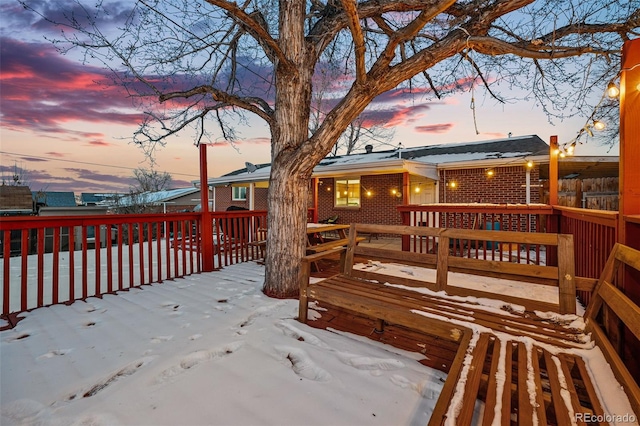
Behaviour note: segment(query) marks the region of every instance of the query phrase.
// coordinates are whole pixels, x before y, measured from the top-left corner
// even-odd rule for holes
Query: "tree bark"
[[[279,46],[288,60],[287,67],[280,62],[276,62],[276,93],[274,123],[271,128],[272,134],[272,164],[268,197],[268,224],[265,281],[263,290],[266,295],[279,298],[297,297],[299,289],[300,260],[305,253],[308,188],[311,172],[317,161],[301,152],[302,145],[308,142],[308,124],[310,112],[313,69],[315,61],[308,51],[304,36],[305,2],[280,0],[281,15],[279,33]]]
[[[270,297],[285,298],[294,298],[298,297],[301,258],[305,255],[307,211],[308,179],[294,178],[287,172],[286,167],[280,167],[272,172],[268,198],[268,220],[267,247],[265,263],[266,267],[265,276],[264,293]]]

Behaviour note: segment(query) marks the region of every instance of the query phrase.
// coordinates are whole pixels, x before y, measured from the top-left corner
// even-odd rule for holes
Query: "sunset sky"
[[[149,166],[142,151],[131,143],[131,138],[142,118],[142,113],[132,107],[132,101],[120,87],[110,85],[110,73],[94,65],[84,65],[78,51],[62,56],[45,37],[56,37],[59,31],[26,11],[15,1],[4,1],[0,6],[0,46],[1,50],[0,73],[0,174],[3,179],[10,179],[16,166],[21,171],[32,190],[88,192],[127,192],[132,182],[133,169]],[[418,95],[409,96],[403,91],[391,92],[375,100],[379,119],[396,132],[389,148],[401,142],[406,147],[444,143],[476,141],[506,137],[510,131],[514,136],[536,134],[546,141],[553,135],[558,135],[560,143],[570,141],[585,124],[586,117],[577,117],[561,122],[550,122],[541,110],[532,103],[521,102],[501,105],[478,88],[475,93],[477,135],[470,103],[472,96],[470,91],[438,101],[427,100]],[[260,163],[270,162],[269,131],[261,120],[249,117],[248,123],[239,127],[239,141],[233,146],[222,140],[208,149],[209,177],[215,177],[243,167],[245,162]],[[156,155],[156,170],[169,172],[173,178],[173,187],[191,186],[190,182],[198,178],[198,151],[189,135],[172,138]],[[591,140],[579,147],[578,155],[617,155],[617,146],[611,150]],[[112,25],[118,17],[111,15]]]

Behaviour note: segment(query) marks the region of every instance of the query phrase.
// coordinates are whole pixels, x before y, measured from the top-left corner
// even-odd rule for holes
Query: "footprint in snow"
[[[160,343],[169,341],[173,339],[173,336],[171,335],[167,336],[158,336],[151,338],[151,343],[157,344]]]
[[[387,371],[400,369],[405,367],[404,363],[396,359],[390,358],[378,358],[368,357],[347,353],[338,353],[337,355],[339,360],[345,364],[361,370],[369,370],[373,371],[378,370],[383,370]]]
[[[80,398],[86,398],[94,396],[121,378],[133,375],[138,369],[151,362],[153,358],[149,357],[144,357],[129,364],[114,373],[99,381],[87,388],[81,390],[67,397],[67,401],[71,401]]]
[[[223,358],[237,351],[243,344],[243,342],[233,342],[220,347],[207,350],[203,350],[195,351],[181,358],[178,364],[166,369],[159,374],[156,379],[156,383],[162,383],[175,376],[182,374],[188,370],[195,367],[200,364],[207,361]]]
[[[30,334],[27,332],[23,332],[21,333],[16,334],[18,335],[11,336],[6,339],[5,338],[5,342],[10,343],[8,342],[20,341],[30,337]]]
[[[330,346],[326,344],[313,334],[303,331],[293,325],[290,324],[285,321],[279,321],[275,323],[276,327],[282,330],[282,331],[286,336],[291,337],[297,340],[305,342],[318,347],[326,349],[330,349]]]
[[[293,370],[298,376],[314,381],[325,382],[331,380],[331,374],[316,364],[305,351],[297,348],[280,346],[275,348],[277,352],[290,362]]]
[[[37,359],[45,359],[52,358],[58,356],[62,356],[67,354],[71,352],[71,349],[56,349],[51,351],[50,351],[38,357]]]
[[[273,311],[287,303],[286,301],[280,301],[269,305],[260,307],[250,314],[244,321],[239,324],[240,328],[249,326],[253,324],[256,318],[264,316],[270,312]]]
[[[414,383],[405,377],[400,375],[395,374],[390,377],[390,381],[394,384],[404,389],[411,389],[415,391],[420,395],[429,399],[434,399],[441,393],[442,389],[442,384],[435,381],[426,381],[425,383],[429,383],[429,385],[425,387],[424,383]]]

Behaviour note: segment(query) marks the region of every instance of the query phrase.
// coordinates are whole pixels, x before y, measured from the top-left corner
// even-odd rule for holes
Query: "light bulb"
[[[607,94],[610,98],[616,98],[619,96],[620,92],[619,88],[617,87],[613,81],[612,81],[608,84],[607,91],[606,90]]]
[[[533,161],[529,160],[526,164],[527,167],[529,168],[533,168]]]
[[[597,120],[595,120],[593,124],[594,129],[600,131],[605,129],[606,128],[606,124],[604,122]]]

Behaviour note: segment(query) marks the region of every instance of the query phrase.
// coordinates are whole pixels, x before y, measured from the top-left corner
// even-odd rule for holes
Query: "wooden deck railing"
[[[583,209],[555,206],[554,210],[559,220],[559,232],[573,235],[576,270],[576,276],[582,277],[578,294],[583,303],[588,304],[592,290],[601,274],[613,247],[617,241],[618,231],[618,212]]]
[[[0,303],[2,315],[46,305],[65,302],[136,286],[202,272],[202,213],[177,213],[162,215],[105,215],[101,216],[0,218],[0,245],[2,290]],[[585,304],[616,240],[618,213],[542,205],[433,204],[398,206],[404,225],[420,225],[468,229],[496,229],[525,232],[545,232],[548,228],[554,232],[574,235],[575,267],[579,296]],[[212,223],[214,268],[218,268],[260,257],[259,248],[252,244],[258,230],[266,228],[266,211],[209,212]],[[534,264],[555,265],[554,258],[538,247],[515,250],[487,242],[468,242],[452,241],[451,252],[460,256]],[[403,239],[404,250],[426,253],[433,249],[433,243],[423,238]],[[640,217],[629,223],[640,231]]]
[[[589,302],[590,294],[606,262],[610,252],[617,240],[618,213],[614,212],[543,205],[503,205],[481,204],[430,204],[426,205],[411,205],[398,207],[404,225],[419,225],[467,229],[495,229],[526,232],[550,232],[574,235],[576,282],[579,297],[585,305]],[[479,245],[476,251],[459,249],[454,243],[451,249],[464,257],[483,256],[495,256],[496,249],[489,244]],[[549,265],[556,265],[557,260],[552,247],[546,251],[544,256],[536,255],[526,259],[526,263],[543,261]],[[429,250],[429,245],[418,239],[407,240],[403,242],[403,248],[408,251],[425,252]]]
[[[511,205],[473,204],[427,204],[423,205],[398,206],[403,225],[410,226],[423,226],[455,229],[498,230],[520,232],[544,232],[547,221],[547,217],[553,215],[553,208],[548,205]],[[532,245],[528,247],[508,247],[489,241],[472,241],[452,240],[450,249],[454,255],[479,259],[514,261],[519,263],[556,265],[557,261],[554,256],[553,261],[549,262],[549,257],[545,247]],[[403,250],[423,253],[427,253],[434,250],[433,241],[423,238],[403,236]]]
[[[1,291],[0,302],[3,316],[43,306],[66,302],[202,272],[202,247],[201,243],[202,213],[162,214],[0,218]],[[257,248],[251,245],[257,229],[266,225],[266,211],[240,211],[208,213],[208,220],[213,220],[214,268],[249,260],[257,256]]]

